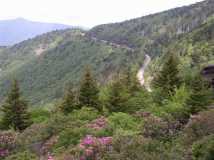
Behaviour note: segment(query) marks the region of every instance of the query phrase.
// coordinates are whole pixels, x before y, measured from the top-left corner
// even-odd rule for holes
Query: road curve
[[[145,80],[144,76],[145,70],[151,61],[151,57],[147,54],[146,53],[144,63],[143,64],[139,71],[138,70],[137,77],[138,79],[141,85],[141,86],[145,86],[147,90],[151,92],[151,91],[150,87],[145,85]]]

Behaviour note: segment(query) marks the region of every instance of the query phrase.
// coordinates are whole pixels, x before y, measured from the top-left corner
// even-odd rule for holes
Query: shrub
[[[33,109],[31,112],[32,121],[35,123],[40,123],[46,121],[50,118],[51,113],[47,110],[42,108],[35,108],[37,109]]]
[[[125,111],[129,113],[133,113],[141,109],[142,109],[146,110],[144,109],[149,108],[152,103],[152,100],[150,96],[147,92],[148,91],[146,91],[142,89],[143,90],[141,90],[138,92],[137,92],[127,100],[126,105],[127,106],[125,110]]]
[[[189,122],[186,126],[184,132],[184,134],[185,142],[190,143],[192,143],[194,141],[199,140],[205,136],[212,134],[214,134],[214,110],[207,110],[209,111],[200,112],[198,115],[192,116]]]
[[[174,149],[168,149],[167,145],[164,144],[159,141],[145,138],[142,136],[124,135],[118,134],[113,137],[113,148],[109,151],[108,152],[103,154],[101,159],[104,160],[143,160],[141,159],[150,160],[158,160],[162,159],[167,160],[182,160],[183,158],[183,151],[175,144],[173,144],[173,148],[171,145],[170,147]]]
[[[213,160],[214,158],[214,134],[209,136],[208,136],[199,141],[195,142],[193,145],[192,150],[193,156],[193,160]]]
[[[140,121],[132,116],[128,114],[119,112],[120,113],[114,113],[110,116],[108,118],[108,128],[112,133],[115,132],[120,129],[123,130],[129,130],[135,132],[137,132],[139,128],[139,123]]]
[[[72,118],[70,119],[76,120],[87,121],[91,121],[97,118],[99,115],[97,110],[89,107],[84,107],[80,110],[74,110],[73,113],[72,113],[68,116]]]
[[[59,139],[57,144],[56,147],[64,147],[66,148],[71,145],[72,146],[76,145],[78,144],[80,139],[83,137],[89,132],[87,128],[83,127],[77,127],[73,128],[69,128],[62,131],[59,135]]]
[[[3,131],[5,132],[0,132],[0,159],[5,157],[9,155],[11,151],[15,148],[16,142],[16,134],[14,132],[10,131]]]
[[[142,133],[144,137],[148,138],[152,138],[160,140],[167,140],[176,134],[180,127],[180,123],[170,118],[168,119],[164,119],[151,115],[149,116],[144,118],[144,125],[142,127]]]
[[[24,151],[26,152],[20,152],[16,154],[11,155],[4,159],[7,160],[40,160],[38,159],[40,158],[36,157],[37,156],[28,151]]]
[[[186,104],[190,96],[190,94],[186,87],[184,86],[179,87],[181,88],[175,89],[175,93],[174,95],[170,97],[170,99],[166,101],[166,104],[162,107],[164,107],[164,111],[168,114],[172,115],[174,118],[184,123],[186,122],[189,117],[189,114],[188,109]]]
[[[28,147],[33,145],[36,144],[45,142],[50,136],[47,131],[46,129],[47,125],[43,123],[44,124],[34,124],[27,128],[25,131],[18,135],[17,140],[17,144],[20,150],[21,147],[22,148]]]

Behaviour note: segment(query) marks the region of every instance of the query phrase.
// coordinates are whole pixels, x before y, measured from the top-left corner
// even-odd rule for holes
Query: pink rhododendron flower
[[[87,127],[97,130],[100,130],[106,127],[107,126],[107,122],[106,118],[102,116],[103,117],[101,117],[97,119],[96,119],[87,125]]]
[[[109,149],[109,148],[112,144],[113,139],[111,138],[113,137],[99,137],[101,138],[94,137],[91,135],[87,135],[81,142],[79,145],[79,147],[83,152],[83,154],[81,158],[80,156],[80,160],[84,160],[88,158],[92,158],[97,156],[101,151]]]
[[[9,153],[10,152],[6,149],[0,149],[0,157],[6,157]]]
[[[54,160],[54,158],[50,155],[52,154],[48,153],[48,159],[46,160]]]

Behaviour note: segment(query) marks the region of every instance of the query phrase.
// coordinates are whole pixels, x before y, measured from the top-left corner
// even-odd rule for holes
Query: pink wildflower
[[[86,149],[85,151],[85,155],[88,157],[92,156],[93,154],[93,150],[91,149]]]
[[[48,153],[48,159],[46,160],[54,160],[54,158],[50,155],[52,154]]]

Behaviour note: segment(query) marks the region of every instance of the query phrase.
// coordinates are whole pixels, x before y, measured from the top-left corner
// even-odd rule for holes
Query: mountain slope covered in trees
[[[95,73],[100,77],[106,77],[104,78],[100,78],[101,82],[105,82],[108,77],[112,75],[112,71],[116,71],[120,69],[120,67],[125,66],[128,60],[135,59],[136,53],[130,50],[112,45],[84,36],[84,31],[73,29],[75,30],[68,30],[52,32],[36,38],[30,41],[25,41],[12,47],[7,48],[0,53],[1,61],[0,65],[2,70],[0,77],[1,80],[0,85],[3,91],[1,95],[6,93],[11,78],[17,78],[21,83],[21,85],[26,92],[25,93],[28,98],[35,103],[50,100],[61,97],[62,90],[65,84],[72,80],[74,84],[79,80],[83,69],[89,64],[96,72]],[[39,55],[38,52],[42,52]]]
[[[124,44],[134,48],[139,48],[143,51],[151,55],[156,55],[160,54],[160,48],[169,43],[173,39],[177,37],[182,34],[187,33],[205,23],[208,19],[214,15],[214,9],[213,11],[214,3],[212,0],[208,0],[201,2],[189,6],[173,9],[163,12],[142,17],[119,23],[107,24],[102,25],[95,27],[89,31],[89,35],[96,37],[100,39],[111,41],[120,44]]]
[[[150,74],[155,74],[158,69],[152,66],[158,63],[160,64],[164,61],[159,57],[164,57],[165,53],[171,48],[172,52],[177,52],[182,50],[181,59],[183,59],[183,63],[191,64],[192,59],[190,56],[187,62],[185,49],[190,50],[190,42],[184,39],[190,39],[195,44],[201,39],[194,38],[190,38],[194,35],[201,37],[208,35],[210,39],[206,44],[208,50],[212,48],[212,33],[207,35],[207,30],[205,26],[212,23],[214,2],[209,0],[189,6],[178,8],[167,11],[120,23],[103,25],[95,27],[88,31],[76,29],[57,31],[42,35],[30,40],[25,41],[10,47],[0,49],[0,87],[2,91],[0,94],[1,100],[8,91],[8,87],[12,78],[17,78],[20,82],[25,94],[32,103],[37,104],[43,101],[47,102],[60,97],[64,86],[69,81],[73,81],[74,85],[78,81],[85,66],[89,65],[93,68],[101,83],[105,82],[110,79],[114,74],[128,66],[134,67],[135,69],[139,69],[143,62],[146,53],[153,57]],[[212,63],[212,51],[209,51],[209,53],[203,57],[203,64]],[[196,48],[197,52],[193,51],[196,57],[205,52]],[[212,27],[208,30],[212,32]],[[200,47],[199,43],[197,46]]]

